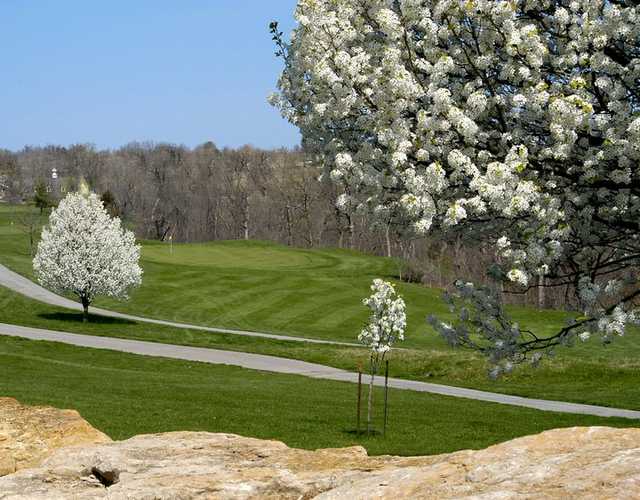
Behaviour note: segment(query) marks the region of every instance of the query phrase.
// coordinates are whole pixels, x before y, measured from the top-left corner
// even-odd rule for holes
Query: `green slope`
[[[259,242],[222,242],[209,244],[175,245],[172,253],[168,244],[145,243],[143,264],[146,272],[143,285],[128,303],[100,301],[101,305],[138,314],[198,323],[354,341],[367,313],[359,300],[368,293],[368,284],[373,277],[393,274],[393,264],[387,260],[339,250],[300,250]],[[640,365],[637,330],[605,347],[600,346],[596,340],[558,351],[557,358],[537,369],[521,368],[513,375],[496,382],[487,381],[485,364],[479,356],[464,351],[452,350],[423,323],[424,315],[434,311],[446,316],[438,291],[414,285],[399,284],[409,304],[410,327],[403,350],[394,352],[391,367],[392,375],[402,377],[527,396],[638,409],[640,399],[640,386],[635,382]],[[229,335],[215,335],[138,323],[120,323],[105,318],[84,326],[74,314],[26,299],[0,289],[0,321],[45,328],[262,353],[299,359],[355,370],[358,363],[367,364],[366,350],[241,338]],[[11,207],[0,206],[0,261],[25,274],[31,273],[25,236],[10,224]],[[516,312],[521,323],[538,330],[549,330],[561,322],[564,313],[521,309]]]
[[[204,325],[280,333],[326,339],[354,341],[367,318],[367,311],[360,301],[368,294],[371,281],[378,276],[394,281],[396,266],[392,260],[338,249],[314,250],[290,248],[266,242],[227,241],[202,244],[170,245],[156,242],[143,242],[142,263],[145,272],[142,286],[133,293],[129,302],[100,299],[94,304],[133,314]],[[405,348],[447,349],[444,344],[424,322],[428,313],[448,317],[440,291],[413,284],[397,283],[399,291],[407,301],[408,323]],[[25,275],[33,277],[26,236],[12,222],[12,207],[4,206],[0,208],[0,262]],[[523,325],[538,331],[551,331],[562,322],[565,314],[553,311],[537,312],[520,309],[513,312]]]
[[[220,366],[161,359],[71,346],[61,344],[0,337],[0,395],[15,397],[28,404],[45,404],[63,408],[75,408],[92,424],[118,440],[137,434],[181,430],[199,430],[234,433],[261,438],[282,440],[291,446],[309,448],[332,447],[362,444],[373,454],[391,453],[405,455],[442,453],[467,448],[480,448],[519,436],[536,433],[549,428],[583,425],[633,426],[637,422],[630,420],[560,414],[405,391],[390,391],[390,427],[386,438],[355,436],[355,385]],[[378,408],[378,427],[381,414]]]

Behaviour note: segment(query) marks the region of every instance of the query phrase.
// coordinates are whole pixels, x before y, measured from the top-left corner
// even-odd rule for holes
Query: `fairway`
[[[282,294],[294,300],[289,306],[262,312],[265,323],[273,320],[277,313],[289,315],[305,328],[305,311],[316,302],[323,304],[334,299],[316,290],[350,283],[362,292],[350,291],[349,296],[322,311],[329,321],[352,309],[355,315],[348,320],[352,326],[344,327],[342,339],[352,342],[367,314],[359,299],[368,292],[368,283],[375,272],[394,271],[391,261],[346,251],[308,251],[259,242],[223,242],[210,244],[174,245],[173,255],[168,244],[148,243],[144,245],[145,285],[134,294],[132,303],[112,302],[109,306],[158,317],[171,317],[173,311],[193,310],[195,315],[215,326],[224,325],[207,317],[205,312],[211,310],[212,318],[231,316],[230,310],[249,327],[265,331],[259,318],[249,322],[253,306],[266,300],[258,294],[252,301],[232,302],[220,287],[220,282],[226,275],[230,288],[244,283],[246,293],[251,293],[252,282],[261,282],[262,295]],[[497,381],[487,379],[485,361],[478,354],[450,348],[424,325],[420,318],[429,312],[443,307],[439,292],[415,285],[403,285],[414,324],[402,349],[392,352],[391,376],[532,397],[633,409],[639,409],[640,387],[636,382],[640,366],[637,334],[633,329],[629,335],[606,346],[599,346],[597,340],[558,350],[556,357],[536,369],[524,367]],[[96,317],[88,324],[82,324],[80,316],[72,312],[33,301],[4,289],[0,289],[0,301],[4,322],[63,331],[267,354],[324,364],[353,371],[368,363],[367,349],[339,346],[323,346],[211,333]],[[25,274],[30,275],[30,263],[23,234],[10,224],[9,207],[3,207],[4,222],[0,227],[0,260]],[[522,309],[519,316],[539,328],[549,327],[563,313]],[[317,286],[314,294],[306,294],[304,280],[299,276],[305,276]],[[325,332],[325,338],[339,338],[337,330],[320,330]],[[195,259],[195,265],[178,265],[177,260]],[[154,287],[171,290],[163,295],[154,292]],[[282,333],[293,334],[297,333],[283,327]],[[163,282],[162,275],[172,275],[171,279]],[[158,308],[156,300],[165,305]]]
[[[145,281],[142,287],[133,294],[131,302],[120,304],[110,301],[105,302],[105,306],[127,312],[206,325],[280,333],[326,339],[353,341],[367,318],[367,312],[361,303],[361,298],[368,294],[370,281],[379,276],[391,278],[394,271],[393,261],[385,259],[373,259],[358,253],[341,250],[315,250],[291,249],[270,243],[259,242],[231,241],[192,245],[175,245],[172,255],[168,244],[148,243],[143,246],[143,263],[145,271]],[[410,322],[415,333],[426,333],[426,327],[417,315]],[[419,340],[414,336],[415,345],[430,343],[426,338]]]
[[[437,350],[413,349],[394,350],[390,356],[390,374],[394,377],[453,385],[522,396],[633,409],[637,409],[640,398],[640,387],[636,382],[640,364],[633,351],[625,350],[624,344],[630,345],[629,338],[609,346],[590,350],[584,345],[562,350],[554,360],[544,362],[536,368],[523,367],[512,374],[495,381],[487,378],[484,360],[476,353],[450,349]],[[263,354],[302,360],[354,371],[360,366],[367,367],[369,352],[364,348],[313,344],[199,331],[98,316],[93,316],[89,323],[82,323],[79,313],[37,302],[0,287],[0,307],[4,312],[3,321],[17,325],[94,335]]]
[[[216,366],[146,357],[93,349],[79,348],[61,344],[0,337],[0,364],[4,372],[0,382],[0,395],[14,397],[27,404],[43,404],[76,409],[92,424],[115,439],[124,439],[136,434],[184,430],[238,433],[247,436],[281,440],[291,446],[306,448],[334,447],[362,444],[372,454],[391,454],[408,455],[441,453],[466,448],[480,448],[519,436],[536,433],[549,428],[583,425],[633,426],[636,421],[553,413],[406,391],[390,391],[391,424],[386,438],[354,435],[355,419],[355,386],[351,384],[313,380],[304,377],[275,374],[224,366]],[[379,390],[376,398],[379,403],[382,394]]]
[[[314,338],[353,342],[366,321],[368,314],[361,300],[370,293],[369,287],[373,278],[383,278],[395,281],[407,304],[408,324],[404,347],[448,350],[447,346],[426,324],[425,317],[431,313],[447,319],[449,314],[441,298],[442,291],[414,284],[403,283],[396,279],[398,265],[391,259],[369,256],[358,252],[335,249],[295,249],[267,242],[243,241],[226,241],[201,244],[170,244],[155,242],[143,242],[141,263],[144,270],[143,285],[133,292],[129,301],[123,302],[100,298],[94,305],[127,313],[194,324],[277,333]],[[0,262],[26,276],[33,277],[26,236],[13,221],[14,207],[0,205]],[[552,311],[539,312],[520,308],[512,311],[522,325],[544,333],[549,332],[562,323],[565,313]]]

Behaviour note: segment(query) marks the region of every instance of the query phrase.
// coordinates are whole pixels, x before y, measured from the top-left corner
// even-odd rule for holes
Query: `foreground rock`
[[[260,440],[225,434],[182,432],[139,436],[123,441],[58,451],[40,466],[0,478],[0,499],[88,498],[135,499],[168,498],[319,498],[323,499],[418,498],[434,499],[475,497],[508,499],[513,498],[640,498],[640,429],[619,429],[593,427],[554,430],[504,443],[479,451],[466,451],[430,457],[368,457],[361,447],[312,451],[292,449],[280,442]]]
[[[582,499],[640,499],[640,429],[615,429],[603,427],[588,427],[550,430],[537,435],[520,438],[478,451],[465,451],[443,456],[427,467],[417,467],[382,471],[370,477],[337,488],[318,497],[322,499],[351,498],[440,498],[527,499],[534,498],[557,499],[577,498]]]
[[[12,398],[0,398],[0,476],[12,473],[21,469],[38,465],[55,451],[61,447],[102,443],[109,442],[109,437],[94,428],[89,424],[74,410],[61,410],[49,407],[36,407],[23,405]]]

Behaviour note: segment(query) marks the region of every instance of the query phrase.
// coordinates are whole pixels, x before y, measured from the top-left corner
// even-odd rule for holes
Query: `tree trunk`
[[[313,245],[314,240],[313,237],[313,229],[309,205],[309,195],[305,192],[303,199],[303,216],[305,220],[306,224],[306,232],[307,246],[311,248]]]
[[[540,274],[538,280],[538,309],[544,309],[545,305],[545,278],[543,274]]]
[[[89,312],[88,310],[90,302],[89,301],[86,297],[82,297],[81,300],[83,308],[83,322],[85,323],[89,321]]]
[[[355,248],[355,223],[353,217],[350,215],[348,215],[348,222],[349,244],[349,248],[352,250],[356,249]]]
[[[340,211],[335,204],[333,213],[335,217],[336,230],[338,234],[338,247],[343,249],[344,235],[344,228],[342,222],[342,216]]]
[[[287,243],[288,247],[293,245],[292,223],[291,210],[291,206],[288,204],[286,204],[285,209],[285,218],[287,233]]]
[[[390,224],[387,224],[386,228],[385,233],[387,256],[389,259],[392,255],[391,247],[390,232]]]
[[[216,199],[214,209],[214,234],[213,236],[214,240],[218,240],[219,234],[219,202],[217,197]]]
[[[448,246],[446,242],[443,242],[441,245],[440,253],[437,266],[438,278],[438,286],[446,286],[444,278],[443,271],[445,261],[445,257],[448,251]]]
[[[248,197],[246,197],[244,201],[243,214],[242,229],[243,227],[243,236],[244,240],[249,240],[249,206]]]
[[[373,402],[373,398],[374,384],[375,374],[377,370],[377,365],[372,358],[371,365],[371,374],[369,386],[368,402],[367,417],[367,434],[370,435],[372,430],[372,422]]]

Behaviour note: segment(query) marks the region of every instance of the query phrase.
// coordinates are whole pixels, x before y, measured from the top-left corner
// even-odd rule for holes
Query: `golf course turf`
[[[220,365],[208,365],[69,346],[64,344],[0,337],[0,395],[16,398],[25,403],[77,409],[89,422],[115,439],[123,439],[136,434],[182,430],[226,432],[261,438],[281,440],[291,446],[307,448],[335,447],[362,444],[372,455],[385,453],[407,455],[440,453],[467,448],[480,448],[518,436],[536,433],[549,428],[583,425],[634,426],[634,420],[551,413],[504,405],[405,391],[390,391],[390,422],[387,437],[355,435],[356,386],[352,384],[308,379],[300,376],[276,374]],[[382,392],[377,390],[376,428],[380,429]]]
[[[310,448],[363,444],[371,453],[430,454],[465,448],[479,448],[521,435],[561,426],[586,425],[632,426],[636,421],[560,414],[405,391],[391,391],[391,426],[387,438],[355,436],[355,385],[220,366],[152,358],[58,344],[0,337],[0,395],[16,397],[24,402],[76,408],[93,424],[118,440],[139,433],[179,430],[208,430],[284,440],[288,445]],[[429,312],[448,317],[438,290],[396,281],[394,261],[343,250],[311,250],[290,248],[266,242],[234,241],[169,246],[159,242],[143,242],[144,283],[127,302],[99,299],[95,305],[133,314],[196,324],[353,342],[368,315],[362,301],[374,276],[394,280],[408,304],[409,326],[403,348],[391,352],[391,376],[547,399],[637,409],[640,392],[636,377],[640,367],[637,332],[603,347],[595,341],[557,350],[556,357],[537,368],[521,367],[509,376],[493,382],[487,378],[485,361],[477,354],[448,347],[423,321]],[[79,313],[41,303],[0,287],[1,322],[63,331],[274,355],[354,370],[360,365],[366,369],[368,351],[364,348],[313,344],[213,333],[96,316],[84,325]],[[33,279],[27,236],[19,227],[15,214],[26,207],[0,206],[0,263]],[[562,324],[565,312],[512,308],[511,312],[523,325],[544,333]]]

